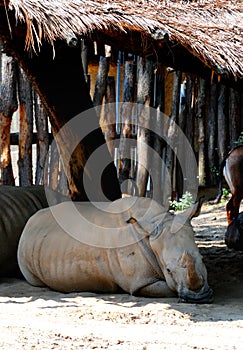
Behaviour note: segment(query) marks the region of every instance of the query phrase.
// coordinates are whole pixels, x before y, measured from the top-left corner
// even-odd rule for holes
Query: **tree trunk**
[[[151,146],[150,116],[150,111],[148,107],[150,106],[150,98],[152,94],[153,72],[153,62],[146,60],[141,59],[143,58],[138,58],[138,75],[137,92],[138,114],[138,121],[137,144],[137,155],[138,159],[137,176],[137,184],[138,192],[139,196],[146,196],[147,185],[148,181],[150,167],[151,165],[150,163],[151,155],[148,147]]]
[[[1,33],[2,38],[9,53],[16,58],[31,80],[45,107],[51,122],[53,133],[57,140],[62,159],[63,164],[68,177],[70,196],[73,200],[92,200],[96,201],[105,200],[115,200],[121,196],[115,167],[108,151],[107,147],[99,147],[105,144],[104,137],[100,128],[97,116],[92,103],[84,76],[79,46],[70,48],[66,43],[58,41],[55,44],[55,56],[53,59],[53,47],[47,43],[43,43],[41,50],[38,56],[34,54],[31,56],[24,51],[24,41],[21,36],[16,37],[13,33],[11,38],[7,30]],[[100,150],[95,160],[95,156],[87,163],[87,159],[90,159],[90,155],[96,150]]]
[[[13,58],[7,57],[6,54],[1,54],[0,58],[1,64],[0,74],[1,74],[0,85],[1,83],[0,106],[0,162],[1,178],[0,182],[5,185],[15,185],[15,181],[14,179],[11,159],[10,140],[10,132],[12,117],[13,113],[17,110],[18,102],[17,104],[16,85],[16,71],[17,65]]]
[[[199,185],[201,186],[205,186],[206,184],[206,170],[205,149],[205,129],[206,107],[206,89],[207,87],[206,80],[200,77],[199,81],[199,85],[198,106],[197,110],[198,124],[198,135],[199,133],[198,140],[198,165],[199,181]]]
[[[227,154],[229,149],[228,134],[228,88],[224,85],[220,84],[219,86],[218,105],[218,136],[218,149],[219,161],[221,165],[221,163]]]

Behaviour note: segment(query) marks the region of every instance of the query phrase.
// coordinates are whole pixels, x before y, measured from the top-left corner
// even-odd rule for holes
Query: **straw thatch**
[[[236,77],[243,77],[243,0],[201,0],[196,1],[160,0],[67,0],[9,0],[8,8],[15,11],[17,20],[26,23],[27,27],[26,45],[27,49],[41,49],[42,40],[48,40],[52,45],[58,38],[65,39],[71,35],[90,35],[98,31],[111,36],[115,34],[140,32],[148,39],[164,42],[165,38],[174,45],[179,45],[196,57],[208,67],[220,74],[227,73]]]

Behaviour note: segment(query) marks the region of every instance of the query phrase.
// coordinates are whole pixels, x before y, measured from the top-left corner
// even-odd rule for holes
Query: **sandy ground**
[[[178,298],[158,299],[138,298],[126,294],[108,295],[100,295],[92,293],[77,293],[65,294],[52,291],[47,288],[36,288],[29,285],[24,281],[15,279],[0,280],[0,349],[23,349],[28,350],[43,349],[86,349],[143,350],[162,349],[166,350],[207,349],[227,350],[232,349],[243,349],[243,253],[227,249],[224,243],[224,235],[226,224],[226,218],[224,204],[216,205],[204,204],[201,216],[192,220],[196,239],[208,270],[209,283],[214,290],[214,303],[203,305],[178,303]]]

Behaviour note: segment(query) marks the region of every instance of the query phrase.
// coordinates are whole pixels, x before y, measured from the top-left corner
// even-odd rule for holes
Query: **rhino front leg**
[[[149,297],[175,297],[176,295],[168,286],[166,282],[164,281],[157,281],[140,289],[138,293],[140,296]]]

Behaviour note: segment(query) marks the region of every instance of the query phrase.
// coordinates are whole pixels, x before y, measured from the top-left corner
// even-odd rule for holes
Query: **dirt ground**
[[[202,305],[179,303],[177,298],[157,299],[139,298],[125,294],[111,295],[100,295],[92,293],[77,293],[65,294],[52,291],[47,288],[36,288],[29,285],[24,281],[15,279],[0,280],[0,349],[23,349],[28,350],[43,349],[81,349],[148,350],[157,349],[161,350],[212,349],[222,350],[243,349],[243,253],[227,249],[224,243],[224,234],[226,226],[225,204],[216,205],[204,204],[201,215],[192,221],[195,231],[196,239],[208,270],[208,280],[214,291],[214,303]]]

